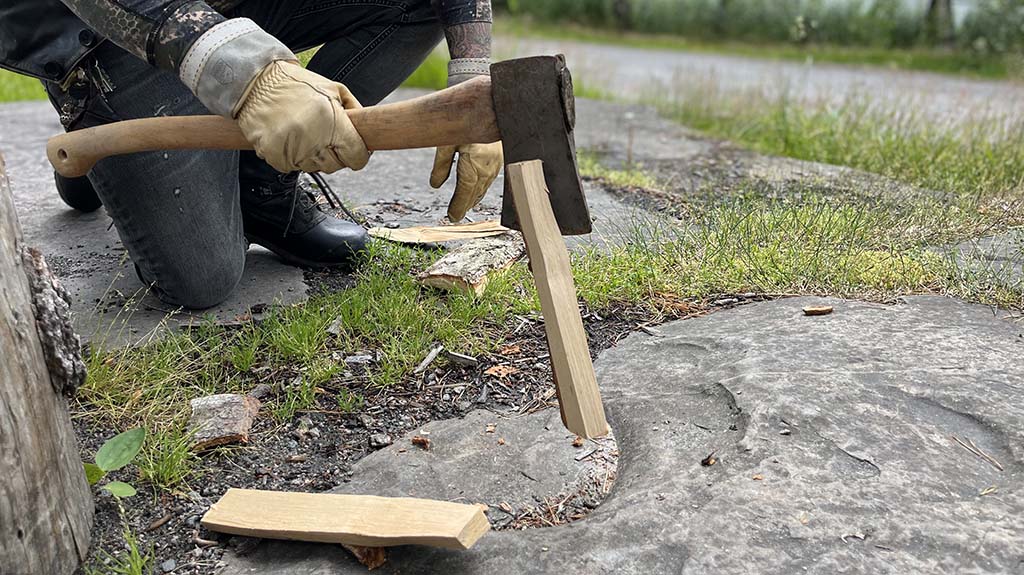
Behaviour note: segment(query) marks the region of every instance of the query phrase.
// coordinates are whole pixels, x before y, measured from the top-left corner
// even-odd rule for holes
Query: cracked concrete
[[[1024,324],[983,307],[929,295],[890,306],[821,298],[796,298],[753,304],[659,327],[654,336],[638,332],[600,356],[595,367],[619,446],[618,478],[609,497],[586,519],[562,527],[488,533],[473,550],[463,553],[414,547],[395,548],[381,573],[781,573],[1017,573],[1024,569],[1024,388]],[[477,490],[493,470],[475,464],[471,474],[455,454],[441,455],[431,465],[444,471],[445,482],[427,481],[391,454],[374,454],[358,465],[350,488],[442,498]],[[325,575],[366,571],[337,546],[266,542],[251,557],[227,557],[226,574]],[[834,305],[832,316],[805,317],[804,305]],[[501,461],[502,472],[518,462]]]

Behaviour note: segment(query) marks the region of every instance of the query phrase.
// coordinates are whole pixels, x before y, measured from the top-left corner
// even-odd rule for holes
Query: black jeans
[[[88,176],[116,226],[121,239],[141,274],[161,299],[173,305],[199,309],[213,306],[225,300],[240,281],[245,261],[245,244],[239,200],[238,162],[248,162],[246,173],[275,178],[278,173],[251,152],[209,151],[168,151],[112,157],[98,163]],[[321,45],[308,68],[347,85],[363,105],[374,105],[389,94],[417,68],[443,37],[443,29],[429,0],[249,0],[226,16],[250,18],[297,52]],[[173,74],[153,67],[108,42],[83,64],[89,84],[65,91],[49,84],[50,98],[69,130],[119,120],[166,115],[208,114],[205,108]]]

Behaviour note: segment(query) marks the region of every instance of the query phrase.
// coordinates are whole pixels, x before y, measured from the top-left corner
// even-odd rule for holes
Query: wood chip
[[[386,548],[380,547],[367,547],[345,544],[341,544],[345,549],[352,553],[354,557],[370,571],[381,567],[387,563],[387,555]]]
[[[760,474],[757,474],[752,477],[752,480],[757,481],[762,481],[764,480],[764,476]]]
[[[502,378],[518,373],[518,369],[512,366],[504,365],[496,365],[486,369],[484,373],[490,376]]]
[[[574,447],[578,448],[583,446],[584,444],[584,440],[581,436],[576,436],[572,443],[573,447]]]
[[[803,308],[803,313],[807,316],[823,316],[828,315],[833,313],[834,309],[832,306],[808,306]]]
[[[450,351],[446,351],[446,357],[452,362],[465,367],[473,367],[477,365],[478,361],[475,357]]]
[[[418,435],[411,438],[411,443],[415,446],[419,447],[425,450],[429,450],[431,445],[431,441],[429,438],[422,436]]]
[[[705,467],[709,467],[714,465],[718,462],[715,456],[715,452],[713,452],[710,454],[701,461],[701,465]]]
[[[508,232],[508,228],[501,226],[499,222],[495,220],[466,224],[442,226],[423,226],[393,229],[375,227],[368,230],[369,235],[377,238],[396,242],[413,244],[440,243],[456,240],[466,240],[499,236]]]
[[[414,374],[420,374],[424,372],[430,364],[434,361],[441,351],[443,351],[444,347],[439,345],[432,349],[414,371]]]
[[[487,424],[485,429],[486,433],[495,433],[497,425],[492,423],[493,424]]]
[[[521,347],[518,345],[513,344],[504,346],[499,350],[499,354],[503,356],[512,356],[521,354]]]

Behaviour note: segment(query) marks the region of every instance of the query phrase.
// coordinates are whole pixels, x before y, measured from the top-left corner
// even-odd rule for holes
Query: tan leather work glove
[[[473,144],[441,147],[437,148],[430,184],[434,189],[440,188],[449,177],[456,153],[458,153],[458,165],[456,171],[456,187],[448,207],[447,215],[451,222],[461,221],[468,211],[480,203],[503,166],[503,150],[501,142],[486,144]]]
[[[242,131],[258,155],[279,171],[334,172],[346,167],[355,170],[363,169],[368,161],[369,153],[363,140],[345,113],[346,109],[361,108],[359,102],[344,85],[332,81],[306,69],[294,61],[275,61],[265,67],[251,83],[234,114]]]

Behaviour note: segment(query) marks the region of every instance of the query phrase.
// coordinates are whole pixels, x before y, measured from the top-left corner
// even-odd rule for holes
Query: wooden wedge
[[[498,236],[507,233],[510,229],[503,227],[498,221],[490,220],[477,223],[436,226],[420,226],[405,228],[389,228],[375,227],[368,230],[370,236],[399,243],[416,244],[441,243],[449,241],[459,241]]]
[[[606,435],[609,430],[589,351],[586,335],[577,304],[577,297],[567,249],[551,208],[541,161],[529,161],[507,165],[507,180],[512,191],[543,313],[554,377],[564,424],[571,431],[582,437],[593,438]]]
[[[366,547],[386,547],[414,544],[462,550],[470,549],[490,527],[482,505],[470,505],[431,500],[323,493],[319,494],[230,489],[209,510],[201,520],[203,526],[213,531],[237,535],[265,538],[341,544]]]

